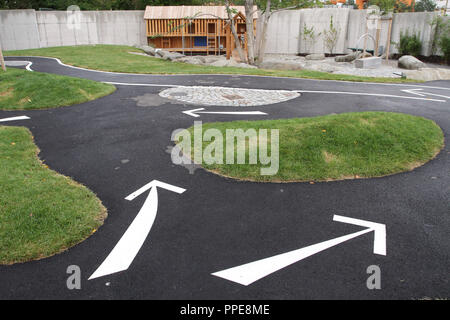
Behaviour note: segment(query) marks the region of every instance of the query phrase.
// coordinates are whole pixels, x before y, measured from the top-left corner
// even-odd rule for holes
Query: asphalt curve
[[[169,151],[173,144],[170,139],[174,129],[190,127],[194,121],[219,121],[261,119],[260,115],[231,115],[203,114],[198,119],[187,115],[182,111],[203,107],[159,100],[158,93],[173,85],[295,90],[303,91],[300,97],[277,104],[245,108],[267,113],[264,119],[303,117],[355,111],[396,111],[433,119],[442,129],[447,140],[450,129],[450,80],[423,84],[392,85],[246,76],[204,75],[132,75],[84,70],[61,65],[53,59],[30,57],[7,57],[6,61],[17,60],[32,61],[32,70],[118,83],[116,92],[100,99],[75,106],[35,111],[0,111],[0,118],[27,115],[31,120],[6,122],[1,125],[26,126],[31,130],[41,151],[40,157],[49,167],[82,183],[95,192],[107,208],[109,215],[103,226],[84,242],[60,254],[42,260],[8,266],[0,266],[0,299],[270,299],[410,299],[449,297],[450,242],[449,238],[450,148],[447,144],[435,159],[413,171],[380,178],[317,183],[263,184],[226,179],[199,169],[192,174],[184,167],[172,164]],[[361,231],[364,227],[332,220],[335,215],[379,223],[386,225],[386,255],[374,254],[374,233],[370,232],[317,253],[270,274],[246,286],[211,274],[216,272]],[[158,203],[156,219],[146,240],[127,270],[88,280],[116,245],[142,208],[148,191],[130,201],[124,198],[155,179],[185,189],[182,194],[158,188]],[[70,265],[78,265],[81,270],[81,290],[69,290],[66,285]],[[366,284],[368,278],[367,267],[377,265],[381,272],[381,289],[369,290]],[[213,111],[235,111],[236,107],[204,107]]]

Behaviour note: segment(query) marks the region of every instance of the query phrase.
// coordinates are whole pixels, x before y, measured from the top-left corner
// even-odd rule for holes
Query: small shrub
[[[448,35],[443,35],[439,40],[439,42],[438,43],[444,55],[444,57],[447,63],[450,63],[450,36]]]
[[[340,30],[339,27],[336,28],[333,22],[333,16],[331,16],[330,20],[329,29],[323,31],[324,35],[324,43],[327,49],[329,50],[330,54],[333,54],[333,52],[337,44],[338,39]]]
[[[422,43],[420,39],[420,34],[418,35],[416,34],[410,35],[407,33],[405,34],[401,33],[400,36],[400,41],[397,46],[400,55],[411,55],[416,57],[420,55],[422,47]]]

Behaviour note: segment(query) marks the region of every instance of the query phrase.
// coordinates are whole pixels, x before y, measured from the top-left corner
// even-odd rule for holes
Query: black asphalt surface
[[[193,118],[181,112],[203,106],[168,103],[156,106],[138,107],[135,98],[148,94],[156,95],[166,87],[117,85],[117,91],[109,96],[79,105],[46,110],[28,111],[0,111],[0,118],[27,115],[31,120],[8,122],[1,125],[26,126],[31,130],[41,151],[39,156],[52,169],[69,176],[93,190],[108,209],[108,219],[96,233],[80,244],[60,254],[38,261],[0,267],[0,299],[399,299],[442,298],[450,296],[449,272],[450,268],[450,148],[448,144],[435,159],[413,171],[380,178],[317,183],[263,184],[226,179],[200,169],[191,174],[186,168],[172,164],[167,148],[174,144],[169,140],[174,129],[190,127],[195,119],[206,122],[245,119],[261,119],[261,116],[203,115],[199,118]],[[112,82],[169,85],[196,85],[267,89],[335,91],[371,93],[419,97],[400,90],[419,88],[423,85],[391,85],[243,76],[208,75],[170,76],[105,73],[69,68],[50,58],[6,58],[6,60],[32,60],[32,70]],[[450,131],[450,99],[426,96],[447,101],[441,102],[372,96],[319,93],[304,93],[299,98],[278,104],[245,108],[269,113],[264,119],[307,117],[335,113],[376,110],[401,112],[433,119],[444,131],[446,142]],[[211,275],[215,272],[359,231],[364,228],[332,221],[334,214],[385,224],[387,229],[387,256],[373,255],[373,233],[366,234],[314,255],[270,275],[246,287]],[[128,270],[88,281],[89,277],[109,254],[142,207],[147,193],[130,202],[123,198],[154,179],[187,189],[182,195],[159,189],[158,215],[149,236]],[[68,290],[66,268],[71,265],[78,265],[82,272],[82,290]],[[372,264],[381,268],[381,290],[370,290],[366,287],[367,269]],[[423,92],[450,96],[450,81],[438,81],[424,84]],[[205,107],[213,111],[237,111],[232,107]]]

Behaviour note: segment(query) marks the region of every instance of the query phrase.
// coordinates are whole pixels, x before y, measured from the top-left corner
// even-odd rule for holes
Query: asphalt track
[[[25,57],[7,57],[6,61],[29,60],[33,70],[110,82],[142,85],[117,85],[117,91],[109,96],[79,105],[46,110],[26,111],[0,111],[0,118],[28,115],[30,120],[8,122],[1,125],[26,126],[31,130],[41,151],[39,156],[52,169],[69,176],[93,190],[107,207],[109,216],[102,227],[84,242],[60,254],[42,260],[0,267],[0,299],[411,299],[449,297],[450,243],[449,239],[450,223],[450,148],[448,144],[435,159],[413,171],[380,178],[317,183],[263,184],[226,179],[200,169],[191,174],[186,168],[172,164],[168,150],[173,144],[169,139],[174,129],[190,127],[195,119],[203,122],[260,119],[262,116],[247,116],[202,114],[200,118],[192,118],[181,111],[203,107],[165,102],[158,105],[138,106],[139,97],[146,95],[148,101],[157,100],[159,91],[174,85],[206,86],[362,93],[353,95],[319,92],[303,92],[299,98],[278,104],[245,108],[269,113],[264,119],[307,117],[335,113],[376,110],[408,113],[432,119],[443,129],[447,143],[450,127],[450,97],[450,80],[411,85],[393,85],[228,75],[132,75],[91,71],[63,66],[53,59]],[[211,275],[215,272],[297,249],[362,230],[360,226],[333,221],[335,215],[370,221],[386,225],[386,256],[373,253],[374,236],[372,232],[342,243],[291,265],[246,286]],[[181,194],[158,188],[158,215],[148,237],[128,270],[88,280],[115,246],[143,206],[147,192],[129,202],[125,197],[155,179],[187,190]],[[67,268],[77,264],[82,270],[82,290],[67,290]],[[366,285],[367,266],[378,265],[381,271],[381,290],[369,290]],[[236,111],[233,107],[213,107],[205,108],[214,111]],[[423,99],[415,93],[401,91],[413,89],[426,93]]]

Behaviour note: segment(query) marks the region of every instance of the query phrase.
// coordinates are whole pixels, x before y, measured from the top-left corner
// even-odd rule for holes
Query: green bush
[[[450,63],[450,36],[448,35],[443,35],[439,40],[439,45],[444,55],[444,57],[447,63]]]
[[[401,33],[400,36],[400,41],[398,45],[398,50],[400,55],[411,55],[416,57],[420,55],[422,47],[422,44],[420,38],[420,34],[418,35],[416,34],[410,35],[407,33],[405,34]]]

